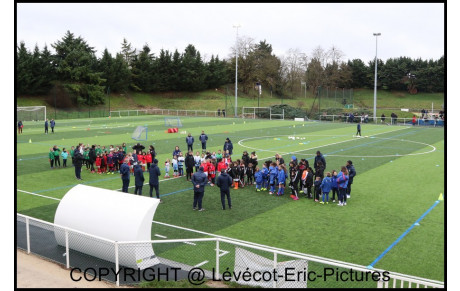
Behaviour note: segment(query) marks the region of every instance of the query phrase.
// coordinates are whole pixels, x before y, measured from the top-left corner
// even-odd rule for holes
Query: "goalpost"
[[[245,118],[250,118],[254,119],[259,118],[269,118],[270,116],[270,108],[268,107],[243,107],[242,110],[242,117]]]
[[[179,117],[164,117],[165,125],[167,127],[181,127],[183,126]]]
[[[137,126],[132,135],[132,139],[139,141],[146,141],[148,138],[148,130],[147,126]]]
[[[45,121],[46,119],[46,106],[27,106],[23,107],[17,107],[17,121],[21,120],[22,121]]]

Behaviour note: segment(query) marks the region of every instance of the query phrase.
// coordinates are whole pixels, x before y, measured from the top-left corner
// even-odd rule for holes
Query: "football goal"
[[[242,110],[242,117],[245,118],[253,119],[260,118],[268,118],[270,114],[270,107],[243,107]]]
[[[147,126],[137,126],[132,135],[132,139],[139,141],[146,141],[148,137],[148,130]]]
[[[17,121],[21,120],[22,121],[42,121],[46,120],[46,106],[28,106],[24,107],[17,107]]]
[[[165,125],[167,127],[181,127],[183,126],[179,117],[164,117]]]

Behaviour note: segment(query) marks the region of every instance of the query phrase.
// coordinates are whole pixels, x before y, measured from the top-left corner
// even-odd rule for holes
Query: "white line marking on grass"
[[[333,143],[327,144],[309,148],[291,152],[290,152],[286,154],[291,154],[298,153],[310,150],[324,147],[328,146],[342,143],[352,141],[358,140],[360,139],[353,138],[351,139],[350,139]],[[390,133],[404,129],[407,129],[412,127],[403,127],[395,130],[379,133],[372,135],[369,136],[374,136],[382,134]],[[257,158],[261,160],[267,160],[265,159],[276,157],[274,156],[268,156],[270,157],[261,158]],[[272,136],[266,136],[269,137],[274,137]],[[241,141],[245,140],[244,138],[243,140],[239,140]],[[288,135],[283,135],[286,136],[290,136]],[[239,142],[237,143],[241,145]],[[262,151],[264,150],[259,150]]]
[[[192,245],[196,246],[196,244],[192,242],[183,242],[186,244]]]
[[[42,195],[30,192],[25,191],[18,189],[17,190],[17,191],[25,193],[31,195],[33,195],[41,197],[55,200],[60,201],[61,199],[53,197]]]
[[[229,251],[224,251],[226,250],[219,249],[219,257],[221,257],[229,253]],[[216,250],[218,249],[213,249]]]
[[[162,238],[167,238],[167,237],[162,235],[156,234],[154,234],[154,236]]]
[[[204,261],[194,266],[195,267],[199,267],[209,262],[210,261]]]

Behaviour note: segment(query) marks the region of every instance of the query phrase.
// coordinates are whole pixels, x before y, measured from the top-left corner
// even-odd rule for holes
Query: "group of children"
[[[130,167],[130,173],[134,172],[133,166],[135,162],[140,165],[143,171],[147,171],[154,158],[150,152],[141,152],[143,154],[127,153],[127,147],[125,143],[115,147],[111,144],[107,149],[105,146],[95,145],[94,147],[89,145],[86,146],[82,145],[83,151],[84,165],[86,165],[86,169],[92,173],[105,174],[113,174],[119,171],[121,166],[126,158],[128,158],[128,164]],[[59,156],[63,157],[63,167],[66,167],[66,163],[69,153],[72,161],[72,166],[74,163],[74,155],[75,147],[72,146],[68,153],[64,147],[62,151],[56,146],[50,149],[49,159],[52,170],[54,162],[54,169],[59,165],[60,168],[60,161]]]

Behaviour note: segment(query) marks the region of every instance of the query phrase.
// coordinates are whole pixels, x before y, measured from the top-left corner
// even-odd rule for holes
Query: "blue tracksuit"
[[[279,170],[277,173],[278,180],[278,184],[280,185],[284,185],[286,180],[286,174],[284,170]],[[280,186],[278,190],[278,195],[283,195],[284,193],[284,186],[282,187]]]
[[[275,180],[278,174],[277,172],[277,168],[276,167],[270,166],[269,169],[269,178],[270,192],[274,192],[275,190]]]
[[[266,167],[262,168],[261,173],[262,171],[262,188],[265,188],[265,191],[267,187],[268,189],[268,175],[269,171]]]
[[[322,182],[320,186],[321,190],[322,190],[323,196],[322,201],[324,202],[326,196],[326,202],[328,202],[329,198],[329,192],[331,191],[332,187],[332,178],[330,177],[325,177]]]
[[[346,192],[348,184],[348,181],[349,177],[342,172],[339,172],[337,177],[338,191],[339,189],[338,197],[341,203],[346,202],[347,197],[346,196]]]
[[[332,199],[335,200],[335,199],[336,193],[338,198],[338,191],[337,176],[332,175],[334,176],[331,177],[332,183],[331,187],[332,193]]]
[[[263,175],[262,171],[259,171],[254,174],[256,185],[256,190],[260,190],[262,188],[263,180],[264,182]]]

